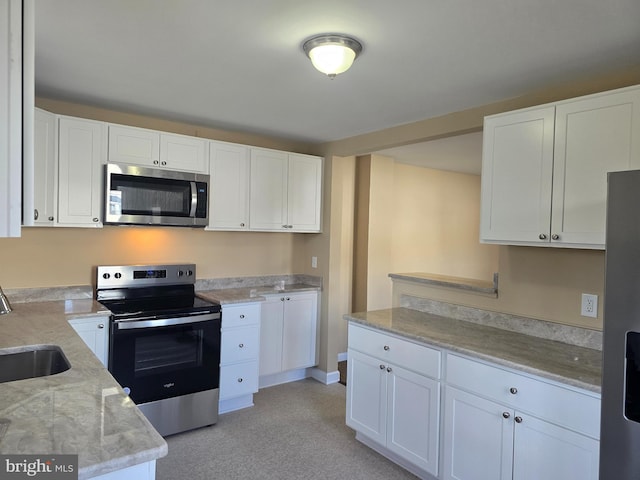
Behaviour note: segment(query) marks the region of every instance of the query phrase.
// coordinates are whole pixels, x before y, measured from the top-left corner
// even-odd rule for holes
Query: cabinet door
[[[287,202],[288,208],[287,223],[293,231],[304,232],[319,232],[321,220],[322,186],[322,158],[313,156],[289,154],[288,167],[288,193]]]
[[[247,230],[249,226],[249,148],[245,146],[216,142],[210,142],[210,163],[211,171],[209,199],[209,228],[227,230]]]
[[[69,322],[76,332],[106,368],[108,365],[108,317],[92,317],[90,318],[82,318],[70,320]]]
[[[21,213],[22,137],[22,107],[23,97],[22,86],[23,82],[22,73],[22,21],[22,2],[18,0],[8,0],[0,3],[0,80],[0,237],[20,237]]]
[[[34,128],[34,165],[32,190],[34,211],[32,224],[36,226],[53,225],[57,214],[55,209],[57,168],[56,153],[57,138],[56,123],[56,115],[39,109],[35,109]],[[25,211],[25,216],[30,213]]]
[[[435,476],[438,474],[439,408],[440,389],[437,381],[428,378],[396,366],[387,366],[388,371],[387,390],[388,419],[387,430],[387,447],[392,451]]]
[[[640,168],[640,89],[609,93],[573,101],[559,103],[556,107],[555,148],[553,183],[552,240],[568,244],[584,244],[604,248],[605,236],[607,185],[607,172]]]
[[[58,223],[67,226],[80,226],[101,227],[102,190],[103,178],[103,166],[106,155],[104,143],[104,123],[67,117],[59,117],[59,169],[58,192]]]
[[[282,348],[283,318],[284,304],[285,300],[284,296],[267,296],[261,307],[260,340],[260,355],[259,370],[260,376],[282,372]]]
[[[282,342],[282,370],[285,371],[300,368],[310,367],[316,365],[316,341],[317,319],[317,293],[308,293],[306,294],[291,294],[285,296],[283,321]]]
[[[160,138],[160,166],[169,169],[181,171],[189,171],[203,173],[208,173],[209,169],[208,156],[208,143],[206,140],[188,136],[161,133]]]
[[[597,480],[599,473],[599,442],[593,439],[528,415],[516,413],[521,422],[515,424],[513,475],[513,480]]]
[[[288,155],[284,152],[259,149],[251,149],[250,176],[250,228],[258,230],[268,230],[287,231],[287,189]]]
[[[444,450],[444,480],[506,480],[512,478],[513,424],[513,412],[498,404],[447,386],[445,391],[444,436],[443,446]]]
[[[117,162],[148,166],[159,166],[159,160],[160,136],[158,132],[152,130],[116,125],[109,125],[108,130],[108,158],[109,162]]]
[[[552,176],[553,170],[554,107],[541,108],[487,117],[484,125],[483,146],[480,238],[482,242],[505,243],[548,243],[550,230]]]
[[[380,360],[353,350],[348,349],[348,377],[346,397],[346,424],[382,445],[386,445],[387,427],[387,377],[386,366]]]

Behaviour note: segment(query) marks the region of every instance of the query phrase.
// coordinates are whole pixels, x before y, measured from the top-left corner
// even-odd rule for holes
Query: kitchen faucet
[[[0,288],[0,315],[9,313],[13,310],[7,298],[2,290],[1,286]]]

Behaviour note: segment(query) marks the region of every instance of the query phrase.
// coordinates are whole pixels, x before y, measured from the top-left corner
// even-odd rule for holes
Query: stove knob
[[[181,277],[184,275],[184,272],[181,270],[178,271],[178,276]]]
[[[122,276],[122,274],[118,272],[119,273],[115,273],[114,275],[116,279],[120,279]]]
[[[104,279],[106,280],[110,278],[110,274],[108,273],[104,273],[103,276]]]
[[[193,275],[193,271],[191,270],[187,270],[187,276],[191,276]]]

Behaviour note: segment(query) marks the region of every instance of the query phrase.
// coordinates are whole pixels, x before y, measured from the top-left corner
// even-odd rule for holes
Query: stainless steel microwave
[[[111,163],[105,166],[105,183],[104,224],[131,225],[181,226],[200,227],[206,226],[208,222],[208,201],[209,175],[196,173],[182,172]]]

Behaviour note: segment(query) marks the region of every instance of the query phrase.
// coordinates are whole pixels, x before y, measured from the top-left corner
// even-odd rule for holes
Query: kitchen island
[[[0,430],[0,453],[48,455],[57,454],[78,454],[78,479],[96,478],[107,479],[155,478],[155,460],[167,454],[167,445],[102,364],[68,323],[71,319],[108,315],[108,311],[93,299],[78,299],[43,302],[13,303],[13,312],[0,316],[0,349],[39,345],[55,345],[60,347],[72,367],[67,371],[54,375],[8,382],[0,384],[0,416],[3,426]]]

